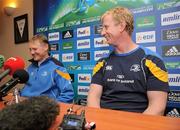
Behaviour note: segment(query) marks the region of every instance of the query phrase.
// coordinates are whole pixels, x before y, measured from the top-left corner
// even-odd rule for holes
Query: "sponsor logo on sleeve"
[[[87,27],[77,28],[77,37],[81,37],[90,36],[90,26]]]
[[[106,39],[103,37],[97,37],[99,38],[94,38],[94,46],[95,48],[100,47],[106,47],[110,45],[106,43]]]
[[[90,83],[91,81],[91,74],[78,74],[78,83]]]
[[[90,48],[90,39],[85,39],[81,40],[77,40],[77,49],[81,49]]]
[[[62,54],[62,62],[73,62],[74,60],[74,53],[66,53]]]
[[[104,50],[100,51],[95,51],[94,54],[94,60],[96,61],[104,57],[107,57],[109,55],[110,51],[108,50]]]
[[[90,60],[90,52],[81,52],[77,53],[78,55],[78,61],[85,61]]]
[[[169,86],[180,86],[180,74],[168,74],[169,84]]]
[[[59,40],[59,32],[52,32],[54,33],[49,33],[48,36],[48,41],[55,41]]]
[[[142,32],[136,33],[136,43],[147,43],[156,42],[155,33],[155,31],[150,31],[146,32]]]
[[[162,54],[163,52],[162,56],[165,57],[175,57],[180,56],[180,45],[170,45],[168,46],[162,46]]]
[[[66,39],[73,38],[73,30],[65,30],[67,31],[63,31],[62,34],[62,39]]]
[[[162,30],[162,39],[165,40],[179,40],[180,38],[180,28],[176,28],[174,29]]]
[[[78,86],[78,95],[82,95],[87,96],[89,91],[89,86]]]
[[[180,23],[180,11],[176,11],[178,12],[173,12],[165,14],[161,14],[161,25],[163,26],[176,24]]]

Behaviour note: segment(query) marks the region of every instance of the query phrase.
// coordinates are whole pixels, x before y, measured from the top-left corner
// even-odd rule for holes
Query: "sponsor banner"
[[[67,68],[67,70],[74,70],[72,71],[77,70],[81,70],[81,65],[69,65],[65,68]]]
[[[90,83],[91,81],[91,74],[78,74],[78,83]]]
[[[83,61],[90,60],[90,52],[81,52],[77,53],[78,55],[78,61]]]
[[[146,32],[142,32],[136,33],[136,43],[147,43],[156,42],[155,33],[155,31],[150,31]]]
[[[180,69],[180,62],[165,62],[165,65],[167,69]]]
[[[168,46],[162,46],[162,56],[165,57],[175,57],[180,56],[180,45],[170,45]]]
[[[59,46],[58,45],[60,44],[56,43],[58,44],[50,44],[50,49],[49,47],[50,51],[58,51],[59,50]]]
[[[135,14],[140,13],[153,11],[153,5],[149,5],[147,6],[143,6],[138,8],[132,9],[130,10]]]
[[[82,95],[87,96],[89,91],[89,86],[78,86],[78,95]]]
[[[93,70],[94,66],[95,65],[83,65],[83,70]]]
[[[66,53],[62,54],[62,62],[73,62],[74,60],[74,53]]]
[[[109,55],[110,51],[108,50],[103,50],[101,51],[94,51],[94,60],[96,61],[104,57],[107,57]]]
[[[155,27],[155,16],[147,16],[145,17],[141,17],[137,18],[136,23],[136,27],[139,28],[151,27]]]
[[[85,18],[87,19],[82,19],[81,23],[82,21],[82,24],[92,22],[99,21],[101,16],[94,16],[96,17]]]
[[[45,32],[48,31],[48,26],[44,27],[41,27],[36,29],[36,32],[39,33]]]
[[[180,115],[180,108],[171,107],[167,107],[165,113],[166,116],[171,117],[178,117],[179,119]]]
[[[147,48],[154,52],[156,52],[156,46],[152,46],[148,47],[145,48]]]
[[[59,36],[59,32],[54,32],[52,33],[48,33],[48,41],[58,41],[60,37]]]
[[[180,103],[180,91],[170,91],[168,94],[168,101],[171,102],[175,102]]]
[[[94,34],[98,35],[101,34],[102,29],[102,25],[95,25],[94,28]]]
[[[171,0],[171,1],[161,3],[157,3],[157,10],[161,10],[171,8],[178,7],[180,5],[180,1],[175,0]]]
[[[59,60],[59,54],[51,54],[52,57],[58,60]]]
[[[106,39],[103,37],[97,37],[99,38],[94,38],[94,46],[95,48],[100,47],[108,47],[109,45],[108,43],[107,45]]]
[[[77,40],[77,49],[81,49],[90,48],[90,39],[85,39],[81,40]]]
[[[80,25],[80,20],[76,20],[72,21],[69,21],[65,23],[65,26],[68,27],[78,25]]]
[[[180,74],[168,74],[169,84],[169,86],[178,86],[179,88],[180,84]]]
[[[59,29],[65,26],[64,25],[63,23],[61,24],[57,24],[53,25],[55,24],[49,26],[49,30]]]
[[[73,38],[73,30],[65,30],[67,31],[63,31],[62,34],[62,39],[66,39]]]
[[[62,45],[62,49],[65,50],[73,49],[73,42],[72,41],[70,42],[64,42]]]
[[[73,82],[74,84],[74,74],[70,74],[72,84]]]
[[[179,24],[180,22],[180,11],[176,11],[178,12],[173,12],[165,14],[161,14],[161,25],[164,26],[168,25]]]
[[[174,29],[162,30],[162,40],[179,40],[180,38],[180,28],[176,28]]]
[[[79,37],[90,36],[90,26],[87,27],[77,28],[77,37]]]

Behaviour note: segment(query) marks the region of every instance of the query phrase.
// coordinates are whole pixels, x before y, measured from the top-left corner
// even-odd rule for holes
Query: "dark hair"
[[[48,130],[51,126],[53,122],[54,120],[55,122],[56,117],[59,113],[59,106],[55,100],[54,102],[54,100],[44,96],[40,96],[38,97],[33,97],[23,101],[18,104],[14,104],[6,107],[2,110],[0,112],[0,130]]]

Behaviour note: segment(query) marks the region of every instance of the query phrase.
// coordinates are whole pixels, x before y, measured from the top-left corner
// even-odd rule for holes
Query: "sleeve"
[[[73,87],[71,83],[71,78],[70,76],[64,67],[61,67],[55,70],[55,81],[61,93],[60,94],[58,98],[57,96],[57,100],[61,102],[70,103],[72,103],[74,98],[74,92]]]
[[[163,62],[160,58],[156,57],[148,57],[145,62],[145,66],[147,67],[148,71],[148,73],[146,73],[147,81],[147,91],[163,91],[167,92],[169,91],[168,78],[168,73]]]
[[[105,62],[104,58],[103,60],[99,60],[96,64],[93,70],[92,80],[91,81],[92,84],[98,84],[103,86],[103,73],[104,69],[103,71],[105,63]]]

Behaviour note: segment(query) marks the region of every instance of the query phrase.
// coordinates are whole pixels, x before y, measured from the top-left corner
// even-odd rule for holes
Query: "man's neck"
[[[49,59],[49,55],[45,56],[41,61],[38,61],[38,66],[40,66],[40,64],[44,62],[48,57]]]

